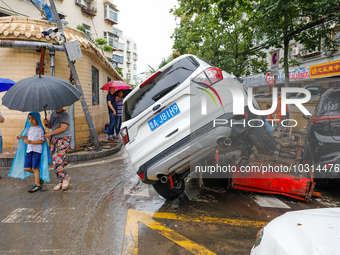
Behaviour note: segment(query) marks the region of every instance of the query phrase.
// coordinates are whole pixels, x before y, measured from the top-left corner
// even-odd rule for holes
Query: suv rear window
[[[198,68],[199,64],[194,58],[189,56],[176,62],[152,80],[146,84],[130,97],[124,104],[123,122],[135,117],[153,104],[168,93],[173,89],[178,86],[184,81]]]

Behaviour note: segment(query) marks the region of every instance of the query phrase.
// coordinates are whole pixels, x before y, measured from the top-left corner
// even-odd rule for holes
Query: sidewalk
[[[114,154],[120,150],[123,144],[118,140],[112,141],[107,141],[107,134],[104,133],[100,135],[99,134],[98,138],[101,144],[102,150],[100,151],[94,151],[92,146],[77,146],[76,150],[70,151],[67,156],[65,161],[68,163],[73,162],[81,162],[109,156]],[[8,149],[4,149],[2,154],[0,154],[0,167],[11,167],[15,154],[15,153]]]

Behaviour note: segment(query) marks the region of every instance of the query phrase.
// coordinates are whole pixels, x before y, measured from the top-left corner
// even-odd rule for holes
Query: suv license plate
[[[162,111],[162,112],[155,116],[156,117],[148,121],[148,124],[151,130],[152,131],[153,131],[157,128],[162,125],[166,122],[172,118],[176,115],[180,113],[179,107],[178,107],[176,103],[175,103],[168,108]]]

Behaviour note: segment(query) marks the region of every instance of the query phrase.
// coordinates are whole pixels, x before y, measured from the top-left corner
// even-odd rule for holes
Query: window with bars
[[[99,105],[99,71],[96,67],[92,66],[92,105]]]

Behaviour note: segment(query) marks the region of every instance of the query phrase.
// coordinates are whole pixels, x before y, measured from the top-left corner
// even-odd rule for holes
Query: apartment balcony
[[[124,57],[122,56],[117,55],[113,54],[112,56],[112,60],[119,63],[123,64],[124,62]]]
[[[105,17],[105,21],[106,21],[112,25],[115,25],[119,23],[114,20],[108,17]]]
[[[93,8],[91,9],[87,7],[82,5],[81,7],[81,11],[85,14],[92,17],[96,16],[96,9]]]

